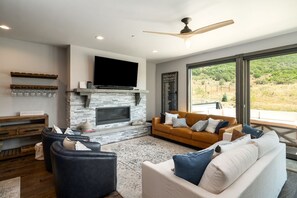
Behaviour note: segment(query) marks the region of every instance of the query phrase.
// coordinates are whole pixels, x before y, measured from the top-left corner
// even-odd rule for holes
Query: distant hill
[[[297,54],[288,54],[290,55],[276,56],[278,57],[265,58],[251,61],[250,64],[251,69],[250,73],[252,78],[251,79],[252,83],[261,84],[291,84],[297,82]],[[227,64],[222,64],[210,67],[205,67],[197,69],[193,69],[192,75],[198,77],[195,79],[205,79],[203,80],[211,79],[216,81],[235,82],[235,63],[225,63]]]

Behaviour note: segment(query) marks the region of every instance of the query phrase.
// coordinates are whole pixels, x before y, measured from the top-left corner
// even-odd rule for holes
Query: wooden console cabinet
[[[34,147],[36,143],[41,141],[41,133],[43,128],[48,126],[48,114],[32,116],[10,116],[0,117],[0,160],[3,160],[16,157],[32,154],[35,152]]]

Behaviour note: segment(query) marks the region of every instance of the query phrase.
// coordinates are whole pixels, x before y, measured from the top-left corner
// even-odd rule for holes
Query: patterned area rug
[[[176,144],[162,140],[149,136],[145,136],[143,137],[137,138],[112,144],[102,146],[102,151],[112,151],[117,153],[117,191],[125,198],[137,198],[141,197],[142,186],[141,185],[141,166],[142,162],[146,161],[150,161],[154,163],[159,163],[171,159],[173,155],[195,151],[194,149],[189,148]]]
[[[0,197],[3,198],[20,198],[20,177],[16,177],[11,179],[0,181]]]

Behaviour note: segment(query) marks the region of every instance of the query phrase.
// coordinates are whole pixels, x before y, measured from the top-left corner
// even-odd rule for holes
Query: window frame
[[[234,61],[236,64],[236,118],[239,123],[250,124],[250,64],[250,60],[254,60],[256,59],[272,57],[282,55],[286,55],[290,54],[297,53],[297,44],[291,44],[293,45],[288,45],[280,47],[273,48],[257,51],[225,57],[216,59],[212,59],[204,61],[188,64],[186,66],[186,74],[187,74],[186,78],[187,82],[186,93],[187,111],[190,111],[191,107],[190,108],[191,102],[191,80],[190,82],[191,76],[191,69],[202,67],[205,67],[217,64],[221,64],[230,62]]]

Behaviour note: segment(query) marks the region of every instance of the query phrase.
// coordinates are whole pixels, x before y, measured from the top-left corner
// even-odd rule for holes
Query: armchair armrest
[[[222,140],[223,139],[223,135],[225,132],[230,133],[232,133],[234,129],[241,131],[242,129],[242,124],[238,124],[236,125],[230,126],[222,128],[219,130],[219,140]]]

